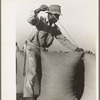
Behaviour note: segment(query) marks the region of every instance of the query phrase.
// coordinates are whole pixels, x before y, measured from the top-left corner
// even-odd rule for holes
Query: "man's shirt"
[[[34,13],[29,17],[28,21],[31,25],[36,26],[37,30],[38,30],[36,34],[35,35],[31,35],[29,38],[29,42],[30,41],[33,43],[35,43],[35,45],[38,45],[42,47],[48,47],[53,43],[54,37],[64,46],[71,50],[75,51],[77,47],[70,42],[69,39],[66,38],[61,32],[59,28],[56,24],[52,24],[51,27],[48,21],[46,21],[46,18],[42,17],[38,18],[40,17],[34,15]]]

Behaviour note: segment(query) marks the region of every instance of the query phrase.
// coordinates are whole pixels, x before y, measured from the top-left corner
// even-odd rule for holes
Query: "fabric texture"
[[[78,100],[96,100],[96,93],[97,95],[96,88],[96,57],[93,55],[89,54],[85,54],[84,56],[84,60],[80,60],[83,55],[78,53],[73,52],[65,53],[46,52],[42,52],[41,58],[42,64],[42,66],[40,66],[41,64],[40,62],[38,62],[37,75],[39,75],[34,78],[35,81],[34,86],[35,93],[38,98],[36,99],[39,100]],[[18,51],[16,52],[17,64],[17,72],[16,76],[17,76],[16,92],[19,94],[23,94],[24,84],[23,68],[24,64],[24,53],[20,51]],[[27,64],[26,66],[28,66]],[[42,76],[42,80],[41,78]],[[77,82],[77,86],[76,84]]]
[[[20,51],[17,51],[16,54],[16,61],[17,59],[16,66],[16,72],[17,70],[16,75],[16,84],[17,82],[16,87],[16,92],[21,94],[22,93],[23,93],[24,79],[23,73],[24,63],[24,52]]]
[[[38,100],[79,100],[81,97],[83,93],[84,83],[84,65],[82,59],[81,61],[81,57],[84,55],[82,54],[72,52],[66,53],[61,53],[45,52],[41,52],[41,56],[42,72],[41,88],[41,92],[39,98],[38,96]]]
[[[84,57],[85,72],[85,82],[84,87],[85,85],[84,90],[84,92],[82,97],[81,100],[97,100],[96,95],[97,95],[96,84],[96,78],[97,80],[96,75],[97,74],[96,67],[96,59],[95,55],[90,54],[86,53]]]

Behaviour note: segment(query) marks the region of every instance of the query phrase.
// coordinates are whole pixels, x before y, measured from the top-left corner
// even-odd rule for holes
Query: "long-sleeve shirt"
[[[54,37],[64,46],[71,50],[75,51],[77,47],[70,42],[69,39],[66,38],[61,32],[59,28],[56,24],[52,24],[50,27],[48,20],[47,22],[46,19],[47,18],[41,17],[40,18],[33,13],[29,18],[28,21],[31,25],[36,26],[37,30],[38,30],[36,34],[35,35],[31,35],[29,38],[29,41],[31,41],[31,43],[35,43],[35,45],[37,45],[38,47],[38,45],[42,47],[48,47],[53,43]]]

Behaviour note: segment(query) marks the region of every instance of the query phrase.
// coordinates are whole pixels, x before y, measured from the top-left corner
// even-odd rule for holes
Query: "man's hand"
[[[41,11],[45,11],[49,9],[48,6],[43,4],[43,5],[40,6]]]
[[[81,52],[85,51],[81,48],[76,47],[78,48],[74,51]]]
[[[41,6],[33,12],[36,14],[37,14],[41,11],[45,11],[49,9],[47,5],[41,5]]]

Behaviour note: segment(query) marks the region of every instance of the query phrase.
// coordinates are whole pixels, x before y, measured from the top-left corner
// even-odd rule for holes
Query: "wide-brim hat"
[[[50,5],[49,8],[49,10],[45,12],[48,13],[49,13],[61,15],[61,6],[57,5]]]

